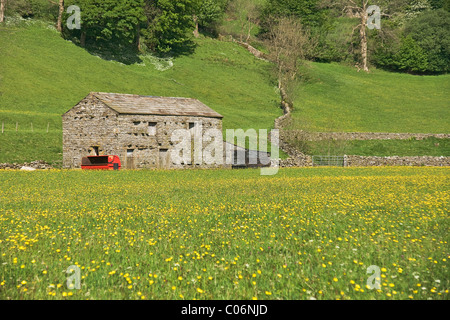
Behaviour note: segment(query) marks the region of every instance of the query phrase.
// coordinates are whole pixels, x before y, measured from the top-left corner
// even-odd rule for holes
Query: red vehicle
[[[119,157],[114,155],[107,155],[105,156],[90,156],[82,158],[82,162],[81,167],[84,170],[120,170],[121,166],[121,163]]]

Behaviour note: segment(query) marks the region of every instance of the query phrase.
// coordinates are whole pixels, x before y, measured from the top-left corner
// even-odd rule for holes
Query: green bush
[[[440,74],[450,72],[450,36],[448,32],[450,28],[450,13],[443,9],[427,11],[408,22],[404,30],[391,31],[395,35],[383,40],[377,39],[372,56],[372,62],[377,66],[385,69],[420,74]],[[397,38],[401,38],[400,42]]]
[[[410,34],[406,38],[402,39],[402,43],[399,51],[394,58],[395,67],[399,70],[404,71],[411,73],[422,73],[428,70],[429,66],[426,53],[417,43]]]
[[[8,1],[6,8],[6,16],[19,16],[23,18],[37,18],[49,20],[55,20],[58,14],[58,5],[53,4],[46,0],[15,0],[13,1]]]
[[[427,55],[428,61],[428,66],[426,71],[434,73],[445,73],[450,71],[450,36],[449,32],[450,28],[450,13],[443,9],[429,11],[423,14],[416,19],[410,21],[405,30],[405,34],[411,36],[424,51]]]
[[[263,32],[267,31],[271,22],[274,18],[290,16],[294,16],[301,19],[302,23],[306,26],[319,26],[323,24],[327,18],[327,11],[320,6],[320,0],[305,0],[301,1],[295,0],[268,0],[262,10],[261,17],[261,23]]]
[[[316,48],[313,53],[314,55],[313,60],[321,62],[341,62],[346,60],[350,57],[349,46],[350,48],[349,41],[353,24],[353,19],[343,18],[330,20],[330,25],[327,27],[324,26],[313,28],[313,34],[318,38],[318,43]]]

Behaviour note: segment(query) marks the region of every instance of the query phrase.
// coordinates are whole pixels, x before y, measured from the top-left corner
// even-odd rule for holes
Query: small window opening
[[[153,136],[156,135],[156,129],[157,123],[155,122],[149,122],[148,127],[148,134]]]

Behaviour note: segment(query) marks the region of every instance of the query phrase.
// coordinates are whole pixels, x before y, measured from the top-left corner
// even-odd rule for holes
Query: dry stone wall
[[[388,157],[364,156],[350,156],[346,156],[346,167],[360,167],[383,166],[433,166],[437,167],[450,166],[450,157],[440,157],[422,156],[400,157],[396,156]],[[312,156],[302,155],[299,157],[291,157],[280,161],[280,167],[313,167]]]
[[[100,101],[96,98],[91,97],[87,97],[80,102],[77,106],[63,115],[63,168],[80,168],[82,156],[93,155],[93,146],[97,146],[100,154],[115,154],[117,149],[118,133],[117,129],[118,123],[118,113],[107,107]]]
[[[26,162],[22,164],[16,163],[0,163],[0,170],[19,170],[25,167],[42,170],[53,169],[53,166],[42,160],[36,160],[38,161]]]
[[[280,130],[280,148],[287,153],[291,157],[280,161],[280,167],[308,167],[313,166],[312,156],[306,155],[302,153],[287,142],[296,139],[313,141],[333,139],[338,140],[383,140],[396,139],[401,140],[414,138],[418,140],[425,139],[430,137],[441,138],[450,138],[450,134],[425,134],[403,133],[307,133],[303,131],[292,131],[284,130],[283,127],[290,122],[290,113],[275,120],[275,128]],[[354,167],[379,166],[450,166],[450,157],[415,156],[403,157],[396,156],[386,157],[348,155],[346,161],[347,166]]]
[[[450,166],[450,157],[442,157],[420,156],[401,157],[395,156],[388,157],[364,156],[347,156],[347,160],[348,166],[356,167],[363,166]]]
[[[450,139],[450,134],[435,134],[413,133],[385,133],[363,132],[316,132],[312,133],[299,130],[284,130],[285,137],[294,140],[312,141],[331,140],[405,140],[412,139],[421,140],[432,137],[441,139],[445,138]]]

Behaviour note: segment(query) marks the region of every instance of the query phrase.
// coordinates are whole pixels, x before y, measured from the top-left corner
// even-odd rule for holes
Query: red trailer
[[[114,155],[107,155],[105,156],[90,156],[82,158],[82,163],[81,168],[84,170],[120,170],[121,166],[121,163],[119,157]]]

